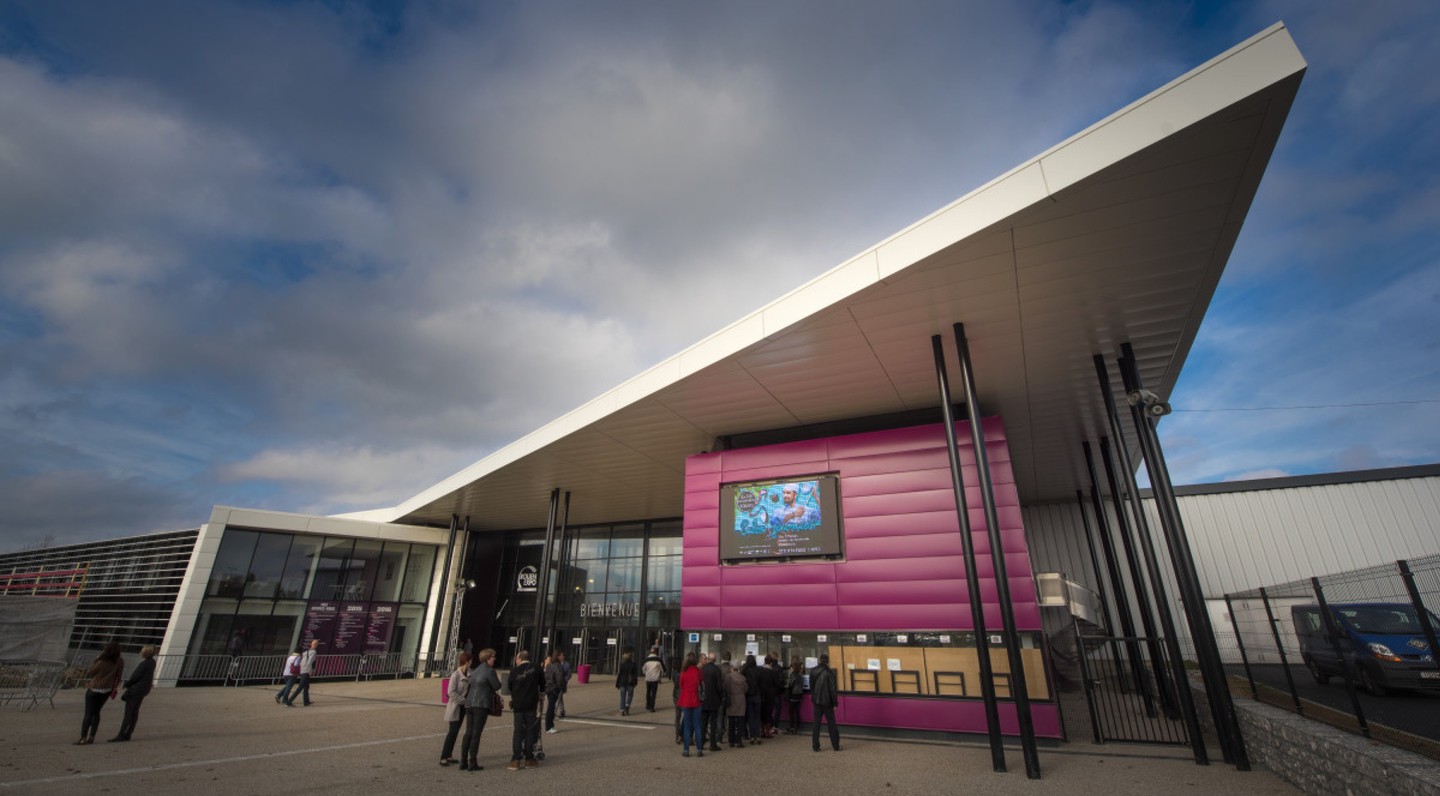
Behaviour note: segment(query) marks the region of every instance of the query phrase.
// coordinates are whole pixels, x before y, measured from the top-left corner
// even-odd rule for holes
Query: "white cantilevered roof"
[[[1113,361],[1120,342],[1131,342],[1146,386],[1169,396],[1244,220],[1303,75],[1305,64],[1283,24],[1277,24],[764,307],[393,508],[360,513],[369,518],[411,524],[447,524],[452,514],[468,518],[472,531],[544,526],[553,487],[572,492],[569,521],[578,524],[681,515],[685,457],[714,447],[716,437],[939,406],[930,336],[943,335],[955,374],[952,323],[965,323],[982,413],[1004,416],[1021,501],[1072,498],[1084,472],[1079,443],[1107,433],[1092,357],[1099,352]]]

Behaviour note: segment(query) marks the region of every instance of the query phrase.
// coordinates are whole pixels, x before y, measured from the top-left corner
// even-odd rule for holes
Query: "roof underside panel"
[[[452,514],[470,517],[471,528],[499,530],[544,525],[553,487],[571,492],[571,523],[677,516],[681,511],[685,456],[714,448],[717,437],[938,406],[931,336],[943,336],[954,398],[960,398],[952,325],[963,322],[972,355],[981,413],[1004,417],[1022,501],[1073,497],[1083,471],[1080,442],[1107,434],[1092,357],[1100,353],[1113,363],[1121,342],[1133,344],[1145,386],[1169,396],[1248,210],[1305,67],[1283,26],[1277,25],[687,350],[388,512],[393,521],[445,525]],[[1119,392],[1118,371],[1111,365],[1112,388]]]

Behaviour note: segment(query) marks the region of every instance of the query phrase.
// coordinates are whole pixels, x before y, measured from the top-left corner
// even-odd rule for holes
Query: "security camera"
[[[1150,405],[1160,403],[1160,397],[1152,391],[1147,389],[1137,389],[1127,393],[1127,401],[1130,406],[1134,406],[1143,403]]]
[[[1145,411],[1152,417],[1161,417],[1169,414],[1173,411],[1171,405],[1167,402],[1160,401],[1152,404],[1148,404]]]

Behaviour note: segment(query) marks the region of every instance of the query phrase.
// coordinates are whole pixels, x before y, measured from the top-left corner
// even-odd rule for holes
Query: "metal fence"
[[[1375,734],[1364,709],[1361,691],[1374,698],[1398,690],[1440,691],[1440,664],[1436,634],[1440,629],[1440,554],[1342,573],[1299,580],[1226,595],[1231,620],[1252,697],[1369,737]],[[1324,686],[1337,677],[1345,687],[1344,710],[1314,697],[1329,695],[1309,685]]]
[[[54,708],[53,697],[61,686],[66,665],[60,661],[28,660],[0,660],[0,705],[16,703],[24,712],[37,707],[41,701],[46,701]]]
[[[190,685],[244,686],[263,683],[278,684],[283,680],[286,654],[233,656],[226,654],[205,655],[156,655],[156,678],[157,682]],[[426,666],[425,656],[402,653],[376,653],[372,654],[318,655],[312,676],[314,680],[369,680],[377,677],[396,678],[422,676],[442,670],[443,658],[437,658],[435,667]],[[74,655],[65,671],[64,681],[65,687],[76,687],[82,684],[85,672],[98,653],[91,651],[83,651]]]

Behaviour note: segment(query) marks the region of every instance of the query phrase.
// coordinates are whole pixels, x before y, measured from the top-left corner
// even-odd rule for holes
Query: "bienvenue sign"
[[[592,603],[581,603],[579,607],[579,614],[581,618],[599,618],[622,617],[630,618],[637,617],[640,612],[640,602],[594,602]]]

